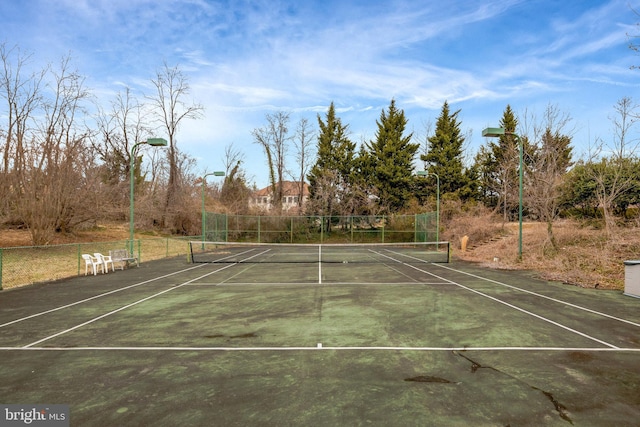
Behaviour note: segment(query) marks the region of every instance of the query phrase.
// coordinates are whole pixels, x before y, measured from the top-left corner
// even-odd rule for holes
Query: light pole
[[[522,140],[519,135],[510,131],[506,131],[503,127],[497,128],[487,128],[483,130],[482,135],[484,137],[498,137],[506,135],[511,135],[516,138],[519,146],[519,227],[518,250],[518,260],[522,262],[522,237],[523,207],[523,153],[524,149]]]
[[[130,256],[133,257],[134,249],[134,178],[135,156],[135,150],[139,145],[146,144],[153,146],[167,146],[167,140],[160,138],[150,138],[145,141],[134,144],[131,150],[130,163],[130,217],[129,232],[130,230],[129,248]]]
[[[221,171],[217,171],[205,174],[202,178],[202,241],[204,247],[206,228],[205,223],[206,219],[205,206],[205,191],[206,177],[211,175],[220,177],[225,175],[225,173]]]
[[[439,247],[439,230],[440,222],[439,218],[440,204],[440,185],[439,176],[434,173],[426,171],[417,171],[417,176],[425,176],[432,175],[436,177],[437,183],[437,194],[436,217],[436,222],[437,226],[436,231],[436,242]]]

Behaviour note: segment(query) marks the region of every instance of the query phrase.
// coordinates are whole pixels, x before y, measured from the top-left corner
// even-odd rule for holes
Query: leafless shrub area
[[[443,237],[451,241],[454,255],[458,259],[476,262],[490,268],[528,270],[536,272],[541,278],[587,288],[610,289],[621,290],[624,286],[624,260],[637,259],[640,253],[640,237],[635,226],[619,233],[620,237],[609,241],[605,228],[587,224],[574,220],[557,221],[554,225],[554,233],[557,243],[557,249],[553,249],[548,240],[546,224],[528,222],[523,224],[523,260],[518,262],[518,223],[508,223],[503,226],[499,218],[486,212],[480,215],[476,212],[465,212],[448,222]],[[460,238],[465,235],[469,237],[468,248],[464,253],[461,249]]]

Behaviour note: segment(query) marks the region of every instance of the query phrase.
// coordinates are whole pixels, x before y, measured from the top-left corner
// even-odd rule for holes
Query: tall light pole
[[[522,140],[519,135],[510,131],[506,131],[503,127],[497,128],[487,128],[483,130],[482,135],[484,137],[498,137],[506,135],[512,135],[518,141],[519,149],[519,228],[518,251],[518,260],[522,261],[522,243],[523,199],[523,153],[524,149]]]
[[[203,175],[202,180],[202,241],[204,246],[206,229],[205,223],[206,221],[205,204],[205,191],[206,177],[211,175],[220,177],[225,176],[225,173],[221,171],[216,171]]]
[[[419,176],[425,176],[432,175],[436,177],[437,183],[437,195],[436,218],[436,222],[437,226],[436,231],[436,243],[439,243],[439,237],[440,217],[439,213],[440,211],[440,185],[439,176],[434,173],[426,171],[418,171],[415,173]]]
[[[136,149],[139,145],[146,144],[153,146],[167,146],[167,140],[160,138],[150,138],[145,141],[134,144],[131,150],[130,163],[130,220],[129,229],[130,233],[129,244],[129,248],[130,256],[133,256],[134,250],[134,178],[135,156]]]

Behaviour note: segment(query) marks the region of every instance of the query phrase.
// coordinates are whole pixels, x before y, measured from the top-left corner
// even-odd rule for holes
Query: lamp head
[[[501,127],[497,128],[487,128],[482,131],[482,136],[485,137],[499,137],[505,135],[505,129]]]
[[[167,146],[167,140],[166,140],[162,138],[150,138],[145,142],[149,145],[154,146]]]

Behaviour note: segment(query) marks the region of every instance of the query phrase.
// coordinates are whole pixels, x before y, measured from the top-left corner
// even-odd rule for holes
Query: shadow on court
[[[321,272],[318,265],[233,265],[187,264],[182,258],[145,263],[138,268],[0,292],[0,403],[42,403],[71,405],[71,425],[94,426],[131,425],[298,425],[571,426],[636,426],[640,417],[640,301],[617,292],[588,290],[535,280],[526,273],[483,270],[476,265],[458,262],[439,265],[332,266]]]

